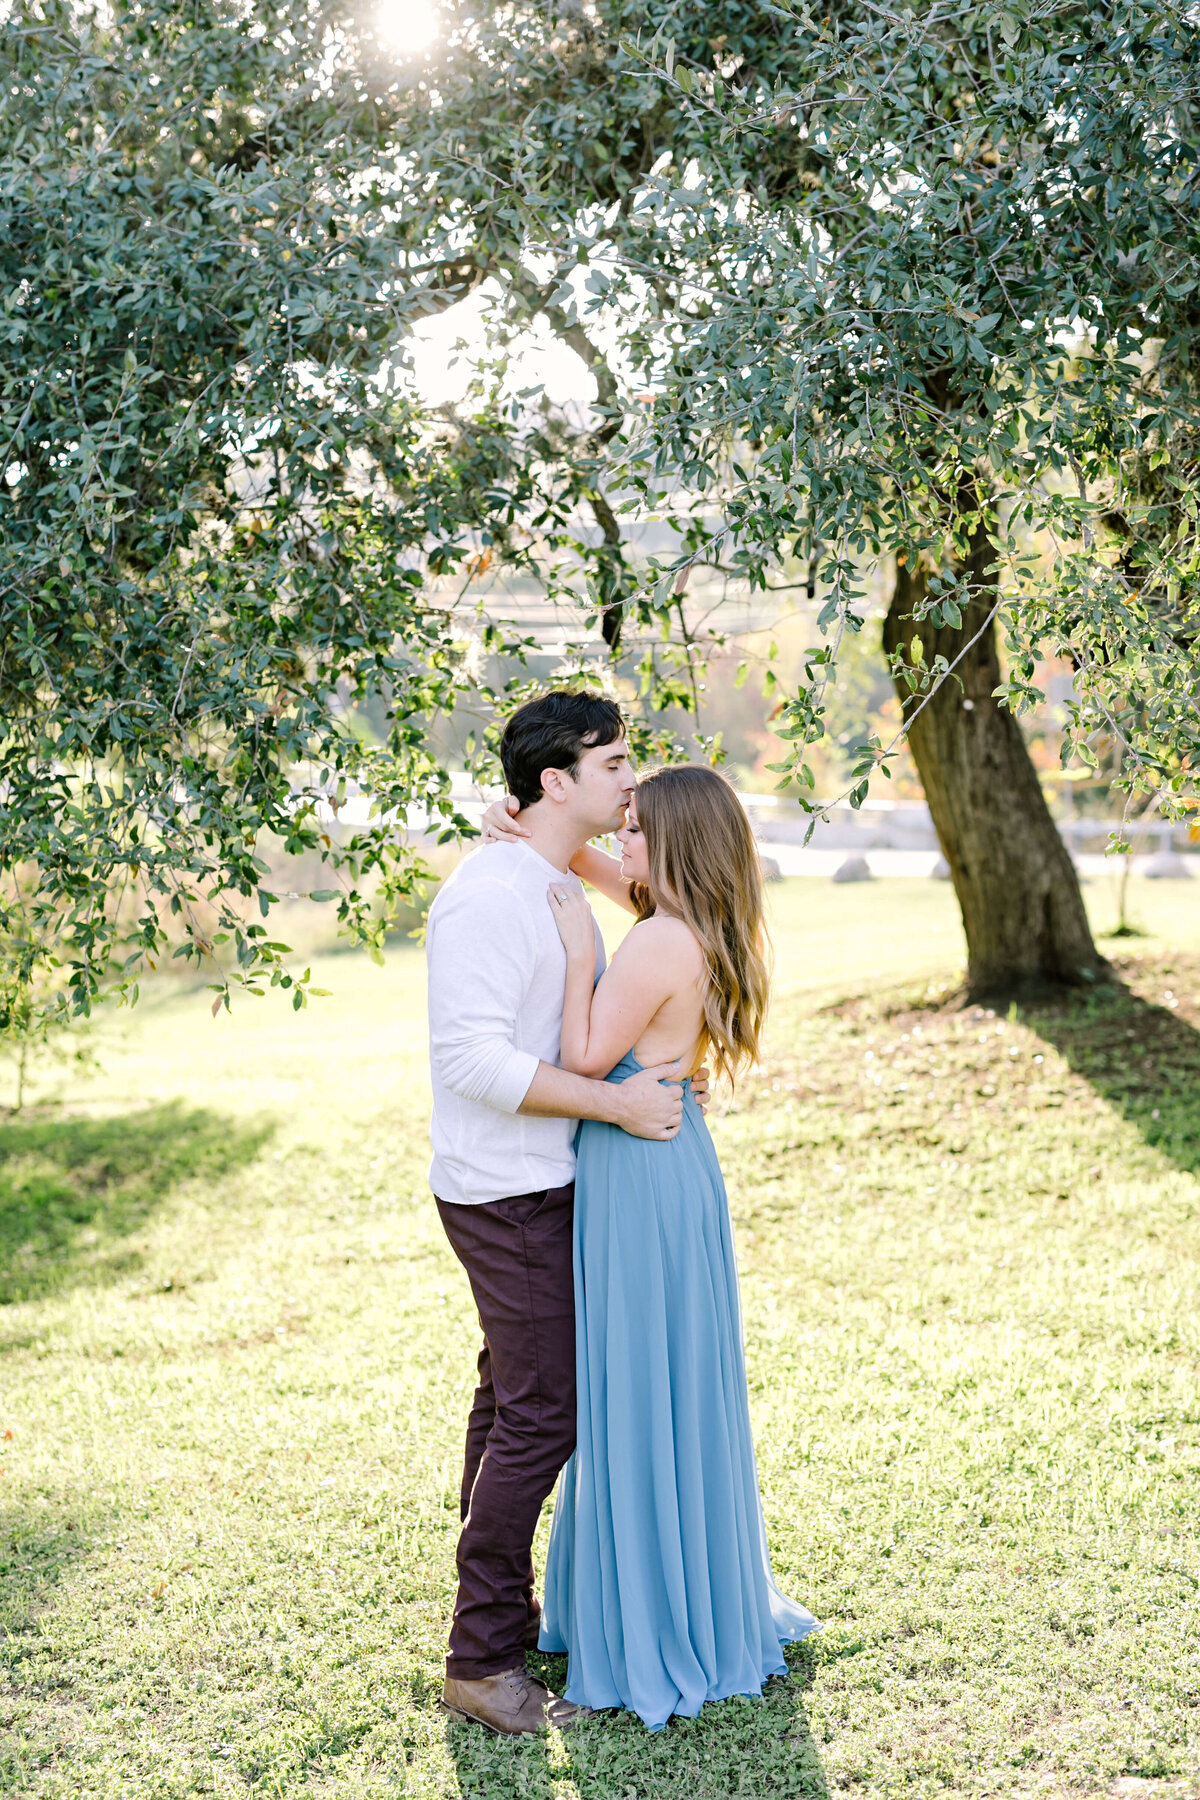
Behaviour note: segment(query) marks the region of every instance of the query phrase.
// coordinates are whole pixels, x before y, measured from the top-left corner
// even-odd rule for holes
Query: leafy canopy
[[[1008,631],[1011,704],[1029,704],[1039,656],[1067,656],[1078,673],[1073,751],[1090,759],[1097,734],[1125,744],[1127,781],[1176,797],[1188,788],[1196,751],[1195,445],[1196,111],[1200,42],[1185,6],[1045,1],[994,10],[950,0],[903,12],[851,0],[828,8],[614,4],[461,8],[426,82],[409,91],[403,131],[429,183],[430,205],[406,216],[441,279],[494,284],[493,343],[504,343],[533,307],[602,369],[603,444],[587,444],[592,488],[643,514],[670,497],[681,540],[675,570],[707,562],[763,585],[783,552],[807,561],[828,634],[782,724],[796,749],[781,770],[803,776],[843,632],[861,628],[863,562],[895,554],[922,571],[921,617],[959,627],[971,592],[967,560],[982,538],[994,547],[990,611]],[[905,670],[917,689],[945,678],[945,660]],[[634,590],[625,610],[663,605],[663,583]],[[866,745],[862,773],[884,761],[881,745]]]
[[[232,979],[292,983],[267,925],[265,841],[327,856],[343,922],[373,942],[416,869],[395,827],[413,801],[460,830],[426,724],[468,694],[496,709],[478,652],[519,658],[529,647],[490,601],[455,603],[484,565],[535,572],[572,621],[563,671],[632,656],[650,707],[692,699],[698,645],[685,608],[688,571],[704,564],[762,586],[785,555],[807,567],[825,635],[780,723],[801,781],[844,633],[861,628],[863,565],[894,554],[921,568],[924,615],[956,627],[968,598],[966,562],[981,533],[994,548],[990,613],[1008,632],[1011,703],[1028,702],[1039,654],[1068,655],[1078,672],[1075,747],[1085,758],[1100,731],[1127,745],[1126,779],[1182,798],[1196,756],[1196,34],[1183,6],[1019,0],[1000,12],[947,0],[904,13],[853,0],[815,11],[743,4],[445,5],[443,38],[427,61],[399,61],[375,44],[365,14],[341,5],[119,5],[100,14],[48,0],[0,26],[0,254],[7,263],[0,377],[0,828],[7,991],[13,1004],[57,944],[78,1011],[115,975],[127,987],[182,927],[181,954],[230,954]],[[461,405],[430,408],[409,379],[405,352],[417,321],[473,293],[484,302],[486,345]],[[596,381],[591,408],[555,407],[537,387],[513,392],[511,353],[540,321],[579,353]],[[634,558],[623,519],[658,515],[676,527],[676,554]],[[376,816],[347,835],[325,829],[350,783],[373,795]],[[346,715],[369,696],[384,700],[386,738],[364,742]],[[946,660],[908,670],[918,690],[946,677]],[[865,744],[854,797],[887,750]]]
[[[483,416],[440,425],[420,413],[397,355],[415,303],[395,231],[389,66],[379,77],[371,50],[317,7],[118,5],[109,16],[51,3],[10,13],[0,32],[5,105],[0,126],[0,255],[4,260],[0,518],[0,812],[8,1014],[58,940],[74,1007],[85,1011],[117,958],[126,983],[167,944],[171,914],[184,923],[181,952],[197,958],[226,943],[242,976],[292,984],[263,923],[249,924],[243,902],[256,893],[265,918],[263,836],[330,857],[342,919],[374,942],[382,926],[366,877],[379,876],[387,902],[409,890],[414,870],[389,820],[415,800],[453,821],[446,777],[426,749],[424,724],[463,685],[461,635],[425,577],[456,569],[489,532],[504,533],[531,501],[503,421]],[[335,843],[324,825],[352,780],[377,798],[379,818]],[[370,747],[345,728],[347,708],[378,691],[388,698],[387,742]]]

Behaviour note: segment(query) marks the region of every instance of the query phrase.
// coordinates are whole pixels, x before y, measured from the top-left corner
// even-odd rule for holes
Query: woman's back
[[[703,997],[708,978],[703,951],[693,931],[683,920],[657,912],[632,927],[613,959],[614,972],[621,964],[621,973],[634,987],[652,972],[659,981],[665,976],[668,989],[667,996],[631,1048],[635,1058],[644,1068],[680,1059],[689,1071],[698,1061],[704,1020]],[[623,954],[629,966],[622,964]]]

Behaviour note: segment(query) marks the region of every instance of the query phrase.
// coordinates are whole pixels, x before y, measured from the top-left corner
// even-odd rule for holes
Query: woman
[[[579,1403],[577,1450],[562,1473],[547,1562],[540,1648],[569,1656],[567,1698],[589,1708],[628,1707],[656,1730],[674,1713],[694,1715],[705,1701],[760,1692],[767,1675],[786,1672],[781,1646],[818,1628],[810,1613],[778,1592],[770,1573],[750,1426],[737,1279],[728,1204],[716,1153],[700,1108],[685,1105],[683,1128],[674,1140],[651,1143],[589,1120],[578,1131],[575,1203],[576,1350]],[[749,823],[729,784],[711,768],[687,766],[656,769],[641,780],[622,831],[620,863],[589,847],[571,867],[638,918],[595,988],[591,908],[576,888],[552,883],[548,896],[568,958],[560,1062],[574,1072],[619,1081],[656,1062],[684,1058],[693,1070],[707,1053],[729,1078],[756,1058],[768,989],[760,866]],[[497,807],[487,819],[494,832],[510,822]]]

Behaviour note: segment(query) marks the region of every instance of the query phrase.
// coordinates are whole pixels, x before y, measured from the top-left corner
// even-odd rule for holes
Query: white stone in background
[[[772,841],[760,844],[760,848],[777,861],[783,878],[801,877],[830,879],[849,854],[845,849],[822,849]],[[919,879],[928,877],[936,860],[936,851],[892,851],[871,849],[868,855],[871,879],[898,876]]]
[[[1135,863],[1135,870],[1147,879],[1191,879],[1192,871],[1185,857],[1169,850],[1155,854],[1144,860]]]
[[[945,857],[939,856],[930,873],[931,879],[940,880],[951,880],[951,873],[949,865]]]
[[[782,880],[782,875],[779,862],[773,857],[760,854],[760,863],[763,879],[767,882],[776,882]]]
[[[871,869],[866,858],[862,856],[850,856],[845,859],[833,873],[832,879],[835,883],[858,882],[872,879]]]

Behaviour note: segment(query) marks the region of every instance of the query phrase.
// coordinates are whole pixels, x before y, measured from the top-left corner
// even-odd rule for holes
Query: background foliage
[[[424,61],[388,53],[368,13],[341,5],[119,5],[102,13],[51,3],[12,12],[1,29],[0,221],[6,292],[0,384],[0,655],[4,1004],[12,1026],[123,989],[163,952],[224,963],[218,982],[295,983],[270,932],[263,843],[325,855],[343,923],[374,944],[415,871],[395,826],[413,801],[460,829],[425,735],[429,719],[469,695],[489,714],[519,696],[523,635],[466,589],[487,568],[531,571],[571,619],[559,675],[632,655],[647,710],[694,706],[702,655],[685,602],[697,566],[765,585],[782,556],[806,570],[825,634],[785,697],[783,773],[805,783],[842,643],[863,625],[863,566],[896,558],[921,574],[914,619],[958,627],[986,561],[985,616],[1007,632],[1009,701],[1031,701],[1039,655],[1065,655],[1077,670],[1076,755],[1119,741],[1124,779],[1172,807],[1187,797],[1196,750],[1196,34],[1183,6],[1021,0],[997,13],[946,0],[906,15],[847,0],[821,12],[723,2],[683,17],[673,5],[444,6],[442,39]],[[462,403],[429,406],[406,367],[415,322],[474,293],[485,337]],[[513,390],[514,355],[533,329],[557,333],[592,370],[592,406],[553,405],[539,385]],[[670,520],[678,550],[655,557],[631,549],[624,516]],[[954,659],[924,659],[916,638],[896,663],[921,695]],[[386,731],[377,743],[348,728],[347,710],[382,697]],[[362,785],[374,817],[332,832],[341,797]],[[853,799],[889,750],[873,738],[853,758]],[[496,694],[481,671],[501,651],[518,678]]]
[[[592,480],[645,512],[673,489],[682,532],[676,567],[721,561],[761,584],[782,550],[810,561],[830,639],[788,708],[798,750],[819,734],[825,683],[843,631],[861,626],[862,559],[898,555],[927,576],[923,613],[958,626],[971,596],[964,564],[980,539],[994,547],[994,610],[1009,630],[1011,702],[1025,702],[1040,654],[1068,655],[1079,673],[1078,753],[1099,729],[1126,742],[1130,778],[1180,791],[1195,741],[1195,539],[1192,481],[1197,37],[1181,7],[1036,3],[993,13],[949,0],[908,15],[868,6],[748,8],[734,2],[682,17],[673,6],[498,10],[477,20],[465,9],[426,85],[409,93],[406,127],[438,189],[442,276],[497,284],[497,343],[535,303],[609,375],[597,398],[612,428]],[[914,687],[940,672],[914,667]]]
[[[425,752],[422,721],[455,694],[461,659],[444,608],[425,591],[425,576],[459,564],[481,522],[515,512],[505,426],[485,419],[439,435],[403,393],[393,355],[408,316],[380,158],[388,152],[388,107],[369,60],[327,14],[300,6],[254,17],[235,7],[118,6],[108,22],[67,4],[13,12],[0,33],[6,99],[0,181],[0,246],[6,265],[2,417],[5,485],[0,491],[0,772],[10,1006],[57,937],[72,1005],[85,1011],[119,952],[126,984],[164,948],[164,915],[185,921],[179,953],[199,959],[226,943],[243,978],[291,983],[267,930],[238,904],[256,893],[266,916],[260,837],[271,832],[291,852],[323,848],[335,865],[340,912],[350,926],[377,937],[362,878],[375,870],[394,900],[412,880],[386,815],[416,799],[448,812],[446,776]],[[322,831],[318,798],[336,807],[348,779],[362,781],[378,799],[380,820],[339,842]],[[390,701],[387,743],[368,751],[342,723],[353,699],[382,686]]]

